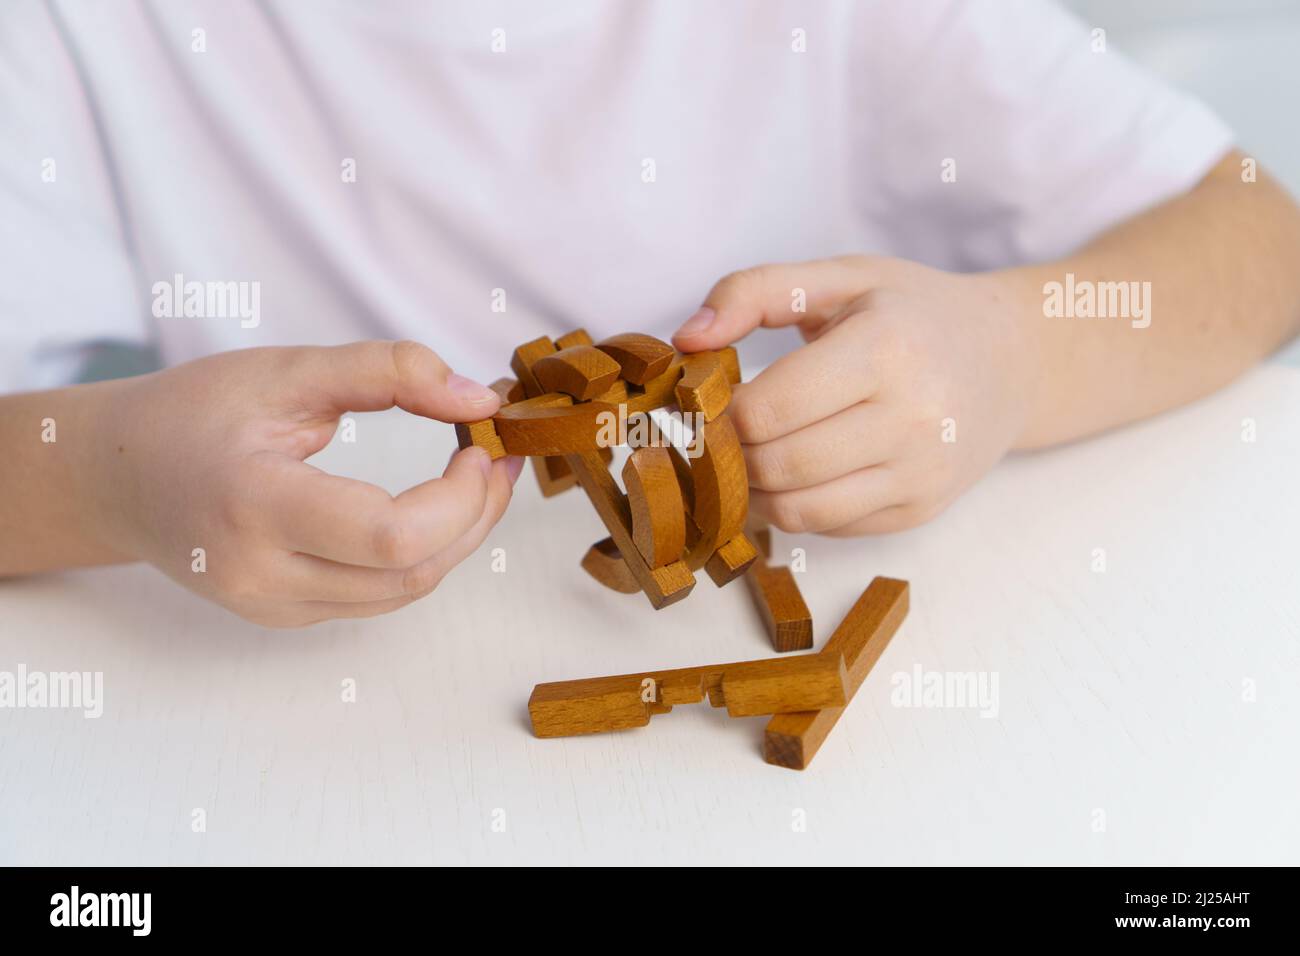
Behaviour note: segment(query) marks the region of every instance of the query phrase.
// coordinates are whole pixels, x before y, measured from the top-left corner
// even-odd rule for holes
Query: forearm
[[[102,412],[110,396],[120,388],[119,383],[110,382],[42,392],[0,396],[0,538],[0,578],[66,567],[112,563],[131,559],[113,549],[98,511],[95,483],[103,456],[109,453]]]
[[[1300,331],[1300,212],[1287,194],[1261,171],[1255,183],[1241,182],[1240,154],[1232,153],[1192,191],[1114,228],[1077,253],[1059,261],[997,273],[1016,288],[1031,354],[1034,399],[1016,447],[1031,448],[1059,443],[1139,419],[1182,404],[1220,388]],[[1137,316],[1133,300],[1126,316],[1090,317],[1069,313],[1087,312],[1086,284],[1129,283],[1146,315]],[[1067,273],[1083,298],[1061,318],[1044,313],[1048,283],[1059,283],[1068,292]]]

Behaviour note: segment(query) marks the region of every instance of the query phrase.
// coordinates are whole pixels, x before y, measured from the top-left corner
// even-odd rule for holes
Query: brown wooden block
[[[537,684],[528,703],[535,736],[550,737],[602,732],[646,725],[651,714],[676,705],[697,702],[707,695],[712,706],[724,706],[732,717],[764,715],[811,707],[810,701],[819,701],[818,708],[843,705],[847,700],[847,673],[843,659],[833,655],[820,654]]]
[[[663,447],[637,448],[627,459],[622,473],[632,520],[633,538],[640,553],[651,568],[658,568],[681,559],[685,549],[685,510],[680,488],[668,450]]]
[[[555,340],[556,349],[560,351],[573,346],[589,346],[593,345],[593,341],[591,337],[585,329],[579,328],[563,335]]]
[[[807,650],[813,647],[813,624],[811,614],[790,569],[784,566],[768,567],[763,561],[756,561],[749,569],[745,576],[746,583],[775,651],[783,653],[798,650]]]
[[[535,477],[542,495],[545,499],[561,493],[579,484],[577,476],[572,472],[564,458],[560,457],[531,457]]]
[[[792,665],[787,668],[762,667],[744,667],[730,668],[723,674],[721,688],[729,715],[739,717],[786,712],[796,698],[803,699],[818,697],[831,702],[822,707],[844,706],[833,702],[840,700],[847,702],[847,672],[842,657],[817,654],[780,659]]]
[[[609,390],[619,378],[620,366],[611,356],[591,345],[575,345],[538,360],[532,368],[540,386],[546,392],[559,392],[569,395],[579,402],[588,401]]]
[[[515,455],[543,456],[564,455],[590,450],[595,452],[603,435],[617,428],[618,407],[590,401],[573,405],[571,397],[557,393],[547,394],[515,403],[501,409],[493,418],[498,436],[507,453]]]
[[[842,656],[848,672],[848,695],[851,700],[907,615],[909,603],[909,587],[906,581],[877,577],[871,583],[836,630],[819,656],[826,654]],[[787,713],[774,716],[767,724],[764,741],[764,758],[767,762],[792,769],[805,769],[843,713],[845,707],[833,707],[799,713]]]
[[[454,427],[460,449],[476,445],[487,450],[493,460],[505,457],[507,453],[503,443],[496,430],[495,424],[491,418],[469,423],[456,423]]]
[[[744,533],[740,533],[721,546],[707,559],[704,568],[717,587],[722,587],[746,573],[755,564],[759,553]]]
[[[651,336],[639,333],[626,333],[610,337],[598,343],[596,347],[611,356],[621,367],[621,377],[633,384],[640,386],[662,374],[673,360],[675,352],[672,346]]]
[[[503,405],[522,400],[526,397],[522,385],[515,379],[504,377],[496,380],[489,387],[497,393]]]
[[[703,439],[701,454],[690,461],[694,499],[691,515],[700,535],[688,554],[686,561],[693,568],[702,567],[717,549],[742,532],[748,511],[748,484],[746,467],[737,436],[728,415],[724,413],[704,427],[696,439]]]
[[[522,391],[522,398],[540,397],[544,392],[532,371],[532,366],[541,359],[557,352],[556,344],[544,336],[519,346],[513,354],[510,363]],[[573,475],[563,457],[553,456],[543,461],[533,458],[534,471],[542,495],[549,498],[574,486],[578,479]]]
[[[741,384],[741,369],[737,352],[734,347],[728,346],[716,351],[716,353],[722,365],[729,384],[734,385]]]
[[[675,389],[684,368],[684,363],[681,357],[674,357],[664,372],[640,385],[629,385],[628,392],[627,407],[629,412],[647,413],[675,402]]]
[[[612,538],[608,537],[591,545],[580,564],[589,575],[608,588],[621,593],[638,593],[641,589]]]
[[[579,480],[627,565],[653,607],[660,609],[686,597],[695,584],[694,576],[683,560],[674,562],[659,568],[650,568],[640,554],[634,541],[630,505],[598,453],[592,451],[568,455],[566,459]]]
[[[726,409],[731,399],[731,387],[717,353],[702,353],[686,357],[681,378],[675,387],[675,394],[679,408],[683,413],[702,413],[706,422],[712,421]]]

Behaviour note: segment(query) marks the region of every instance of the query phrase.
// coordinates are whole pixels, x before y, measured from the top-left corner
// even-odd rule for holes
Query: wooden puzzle
[[[509,455],[529,456],[542,493],[547,498],[581,484],[608,533],[581,558],[581,566],[596,582],[619,593],[642,593],[657,610],[688,596],[701,568],[719,588],[743,576],[776,652],[812,649],[812,618],[790,568],[771,565],[771,531],[748,521],[748,479],[740,443],[727,411],[734,386],[742,379],[734,348],[683,355],[651,336],[630,332],[596,342],[581,328],[554,340],[542,336],[515,349],[510,364],[515,376],[492,383],[502,405],[492,418],[455,426],[459,445],[484,447],[494,459]],[[908,612],[907,582],[876,577],[820,652],[744,662],[537,684],[528,705],[537,737],[569,736],[640,727],[675,706],[705,700],[735,716],[770,715],[763,751],[768,763],[800,770],[807,766]],[[650,412],[673,409],[693,422],[691,441],[678,448],[664,440]],[[632,448],[622,471],[623,490],[610,472],[613,445]]]

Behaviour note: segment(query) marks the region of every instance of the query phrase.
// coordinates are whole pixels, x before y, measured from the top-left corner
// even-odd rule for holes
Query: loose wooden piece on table
[[[909,607],[909,587],[906,581],[876,577],[858,600],[820,653],[842,656],[849,672],[848,694],[851,701],[905,618]],[[764,737],[764,758],[768,763],[792,769],[806,769],[846,708],[838,706],[800,713],[787,713],[774,716],[767,724]]]
[[[674,705],[701,702],[706,696],[713,707],[725,707],[731,717],[755,716],[807,709],[811,700],[828,701],[817,707],[841,706],[847,699],[847,672],[843,660],[833,655],[808,655],[540,684],[536,685],[530,698],[529,711],[536,737],[566,736],[632,728],[646,725],[653,714],[667,712]]]

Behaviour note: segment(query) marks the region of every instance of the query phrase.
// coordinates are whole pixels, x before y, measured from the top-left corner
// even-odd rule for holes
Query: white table
[[[716,590],[704,575],[688,600],[658,613],[641,597],[606,593],[576,566],[586,546],[604,532],[580,490],[544,502],[527,474],[510,512],[485,546],[429,599],[389,617],[285,633],[254,628],[182,591],[146,566],[123,567],[0,583],[0,669],[103,670],[106,711],[97,721],[67,710],[0,710],[0,862],[90,864],[457,862],[1278,863],[1300,861],[1300,573],[1300,371],[1271,364],[1213,399],[1097,440],[1008,461],[932,525],[894,537],[841,541],[777,536],[777,548],[806,547],[809,569],[800,579],[822,641],[874,574],[910,579],[913,612],[808,772],[766,766],[759,754],[763,719],[732,720],[706,706],[680,707],[636,732],[542,741],[529,734],[525,704],[534,682],[762,656],[770,653],[742,584]],[[333,444],[321,457],[324,466],[399,489],[440,469],[452,443],[451,428],[388,413],[360,418],[356,445]],[[996,719],[969,709],[908,709],[891,705],[891,674],[924,670],[996,672],[1000,694]],[[506,549],[506,573],[491,571],[491,548]],[[341,681],[356,680],[357,702],[342,703]],[[1257,441],[1241,441],[1242,419],[1256,419]],[[206,832],[193,832],[193,809],[206,811]],[[1094,548],[1105,548],[1107,571],[1094,572]]]

